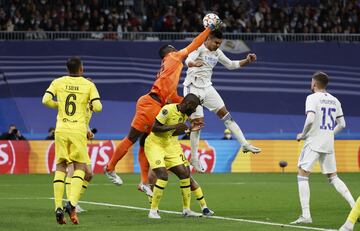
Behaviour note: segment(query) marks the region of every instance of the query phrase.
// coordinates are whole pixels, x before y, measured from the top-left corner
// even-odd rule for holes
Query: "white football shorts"
[[[195,112],[191,115],[191,119],[199,118],[204,117],[203,107],[207,108],[211,111],[215,113],[216,113],[222,108],[225,106],[224,102],[219,94],[213,86],[209,86],[205,88],[200,88],[196,87],[192,84],[189,85],[184,87],[183,91],[184,95],[185,96],[190,93],[194,94],[199,97],[201,103],[202,104],[197,107]]]
[[[335,153],[327,154],[329,153],[320,153],[312,150],[309,145],[305,145],[303,148],[298,161],[298,167],[300,167],[304,170],[308,172],[311,172],[314,165],[317,161],[319,161],[322,173],[325,174],[335,173],[337,171],[336,166],[336,164]]]

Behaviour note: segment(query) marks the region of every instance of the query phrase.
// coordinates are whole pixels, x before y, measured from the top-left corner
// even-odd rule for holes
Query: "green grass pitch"
[[[80,224],[76,227],[67,218],[67,224],[62,226],[56,224],[54,213],[54,202],[48,198],[52,197],[52,181],[53,175],[0,175],[0,230],[99,230],[103,231],[110,230],[221,230],[267,231],[278,230],[306,230],[306,229],[276,225],[270,225],[274,223],[287,224],[296,219],[300,214],[300,208],[297,187],[296,174],[194,174],[195,179],[201,184],[209,207],[220,217],[215,219],[203,218],[184,218],[177,214],[160,213],[163,219],[154,221],[147,218],[147,211],[136,209],[149,207],[148,201],[144,194],[137,191],[136,186],[139,180],[139,174],[121,174],[125,184],[120,187],[110,184],[103,175],[96,175],[81,201],[107,203],[114,207],[98,204],[79,203],[87,212],[79,214]],[[306,226],[317,228],[312,230],[338,229],[344,221],[350,209],[346,202],[327,181],[325,177],[319,174],[313,174],[310,178],[311,200],[311,208],[313,224]],[[181,199],[177,178],[171,176],[160,205],[160,210],[181,211]],[[351,174],[339,174],[351,191],[355,199],[360,195],[360,174],[355,173]],[[192,197],[192,210],[200,211],[197,201]],[[269,224],[250,223],[253,221],[259,221],[268,222]],[[115,207],[122,206],[132,206],[136,208]],[[223,220],[226,218],[236,218],[232,220]],[[355,228],[360,231],[360,224]]]

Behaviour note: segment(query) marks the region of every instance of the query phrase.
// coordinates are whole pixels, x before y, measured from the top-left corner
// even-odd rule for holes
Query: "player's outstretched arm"
[[[58,102],[53,100],[54,94],[49,91],[46,91],[42,99],[42,103],[46,106],[54,109],[58,109]]]
[[[245,66],[251,63],[256,61],[257,59],[257,58],[256,54],[252,53],[251,53],[247,55],[247,58],[239,61],[241,67]]]
[[[182,59],[189,55],[190,53],[194,51],[204,43],[208,36],[211,31],[211,29],[209,28],[207,28],[196,37],[193,40],[188,46],[183,49],[179,51],[179,53]]]
[[[256,54],[250,53],[252,54],[248,54],[246,59],[238,60],[230,60],[219,48],[218,52],[219,56],[218,57],[219,62],[223,65],[229,70],[232,70],[237,69],[241,67],[243,67],[255,61],[256,61],[257,57]]]

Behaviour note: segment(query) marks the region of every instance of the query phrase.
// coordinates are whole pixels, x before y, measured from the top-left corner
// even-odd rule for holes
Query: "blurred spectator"
[[[50,127],[48,131],[48,136],[44,139],[47,140],[54,140],[55,138],[55,128],[54,127]]]
[[[9,128],[8,132],[1,133],[0,140],[26,140],[26,139],[20,132],[16,127],[16,125],[12,124],[9,127]]]
[[[230,130],[229,129],[225,129],[224,132],[224,137],[221,139],[226,140],[232,140],[232,134]]]
[[[276,33],[359,33],[360,4],[358,0],[304,0],[300,1],[294,0],[281,1],[269,0],[229,0],[225,1],[211,0],[92,0],[29,0],[25,1],[13,0],[0,1],[0,26],[3,31],[103,31],[123,32],[140,31],[195,32],[202,30],[202,17],[209,12],[217,12],[225,24],[224,30],[228,32],[245,33]],[[117,36],[110,34],[111,39],[121,38],[121,34]]]

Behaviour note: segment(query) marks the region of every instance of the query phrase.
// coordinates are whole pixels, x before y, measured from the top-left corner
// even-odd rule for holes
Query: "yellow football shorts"
[[[176,141],[169,143],[163,143],[154,141],[152,137],[147,137],[145,144],[145,154],[149,163],[151,169],[154,169],[162,167],[169,169],[176,166],[183,164],[186,166],[190,166],[184,154],[180,144],[178,141]]]
[[[74,133],[69,133],[55,132],[55,147],[56,165],[65,161],[68,164],[72,162],[76,162],[80,163],[91,164],[90,159],[87,150],[87,141],[86,134]]]

